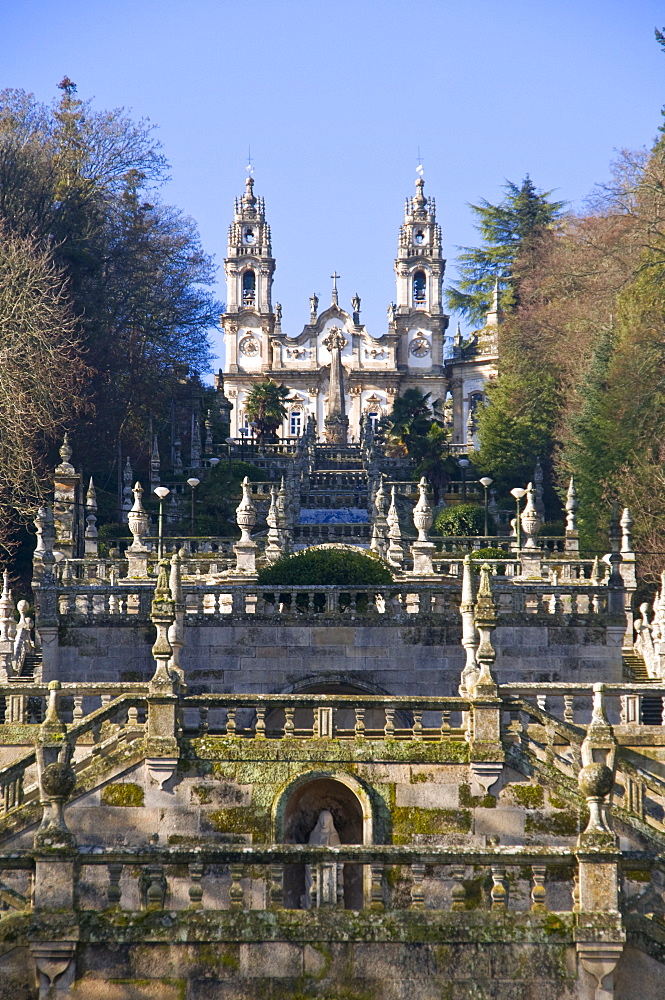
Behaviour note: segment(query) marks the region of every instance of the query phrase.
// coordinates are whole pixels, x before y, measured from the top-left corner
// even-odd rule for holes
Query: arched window
[[[423,304],[426,300],[426,276],[424,272],[418,269],[413,276],[413,298],[414,304]]]
[[[379,419],[379,413],[375,411],[367,412],[367,419],[371,427],[373,433],[376,432]]]
[[[243,304],[248,305],[253,305],[255,301],[256,277],[253,270],[250,269],[244,272],[242,281],[243,293]]]

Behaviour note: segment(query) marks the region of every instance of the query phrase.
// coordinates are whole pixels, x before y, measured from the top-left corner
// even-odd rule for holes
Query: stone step
[[[622,654],[623,671],[625,679],[635,682],[649,682],[651,679],[648,674],[643,658],[638,654],[631,650],[624,650]]]

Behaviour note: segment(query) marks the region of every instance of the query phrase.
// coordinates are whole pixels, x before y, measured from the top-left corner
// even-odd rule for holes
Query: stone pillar
[[[55,558],[53,551],[55,528],[52,507],[41,508],[36,522],[40,525],[42,550],[38,559],[35,559],[35,575],[32,582],[35,604],[35,628],[37,640],[42,652],[42,679],[46,682],[58,676],[59,653],[58,628],[59,624],[57,582],[54,574]]]
[[[578,508],[578,503],[576,491],[574,485],[573,477],[571,477],[568,488],[565,508],[566,510],[566,520],[565,539],[564,546],[566,553],[577,555],[579,552],[579,536],[576,513]]]
[[[533,485],[529,483],[527,487],[527,501],[525,507],[520,516],[523,535],[525,540],[520,554],[522,571],[522,577],[529,579],[542,579],[542,555],[535,539],[542,525],[542,519],[537,510],[535,505]]]
[[[86,499],[86,518],[85,541],[85,556],[98,556],[98,546],[97,511],[96,490],[91,476],[89,483]]]
[[[278,491],[276,485],[272,484],[270,492],[271,498],[269,510],[267,515],[268,533],[268,538],[265,550],[265,555],[268,562],[273,563],[277,561],[282,554],[280,543],[278,500]]]
[[[175,604],[170,591],[167,560],[160,563],[154,598],[152,604],[151,619],[157,630],[157,636],[152,651],[157,666],[149,685],[146,742],[146,764],[151,777],[162,787],[174,773],[178,763],[179,749],[177,738],[178,675],[170,669],[173,652],[168,636],[169,630],[175,620]]]
[[[500,722],[502,701],[498,696],[498,688],[490,670],[497,656],[491,642],[491,634],[496,626],[497,617],[491,589],[490,579],[491,567],[485,563],[481,568],[480,582],[474,612],[475,625],[479,635],[479,642],[475,657],[479,667],[477,676],[469,692],[472,702],[472,730],[470,742],[470,771],[485,795],[501,776],[505,757],[501,740]]]
[[[396,506],[396,498],[395,485],[391,489],[391,501],[387,518],[389,542],[387,552],[387,560],[391,566],[397,569],[401,569],[404,561],[404,552],[398,514]]]
[[[588,916],[580,918],[576,935],[578,956],[583,967],[595,980],[595,1000],[610,1000],[614,997],[613,972],[622,952],[626,936],[622,927],[619,906],[621,856],[618,839],[612,828],[610,816],[610,800],[613,789],[616,752],[616,740],[605,713],[603,684],[595,684],[592,719],[581,747],[582,767],[578,779],[580,790],[587,800],[589,819],[586,829],[579,835],[576,853],[579,867],[579,912]],[[594,915],[603,914],[597,930],[594,925]]]
[[[372,535],[370,545],[370,550],[374,552],[382,559],[386,558],[388,525],[385,513],[385,493],[383,483],[383,477],[381,477],[373,502],[375,512],[372,522]]]
[[[466,660],[460,680],[459,693],[461,697],[466,697],[474,686],[478,676],[478,667],[476,661],[477,636],[474,619],[474,601],[472,563],[471,556],[467,554],[464,558],[460,612],[462,620],[462,638],[461,642],[466,654]]]
[[[9,585],[9,572],[5,570],[3,576],[3,586],[0,598],[0,683],[6,683],[13,672],[13,655],[15,631],[14,605]]]

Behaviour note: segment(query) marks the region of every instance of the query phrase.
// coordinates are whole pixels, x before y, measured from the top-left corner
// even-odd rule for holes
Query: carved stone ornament
[[[240,353],[248,357],[253,357],[257,355],[259,351],[259,344],[255,337],[250,335],[242,338],[239,344]]]
[[[421,358],[421,357],[425,357],[430,354],[430,344],[424,337],[417,337],[411,343],[410,348],[410,352],[413,356]]]

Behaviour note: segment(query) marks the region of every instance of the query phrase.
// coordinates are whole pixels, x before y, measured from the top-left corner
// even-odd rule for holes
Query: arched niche
[[[322,811],[330,810],[341,844],[371,844],[373,836],[372,808],[368,793],[354,777],[344,772],[315,771],[300,775],[283,790],[274,804],[273,815],[273,835],[276,842],[306,845]],[[363,908],[365,896],[365,879],[363,866],[345,864],[344,869],[344,908],[356,910]],[[305,889],[305,865],[286,865],[284,873],[284,907],[298,909],[303,908],[303,897]]]

